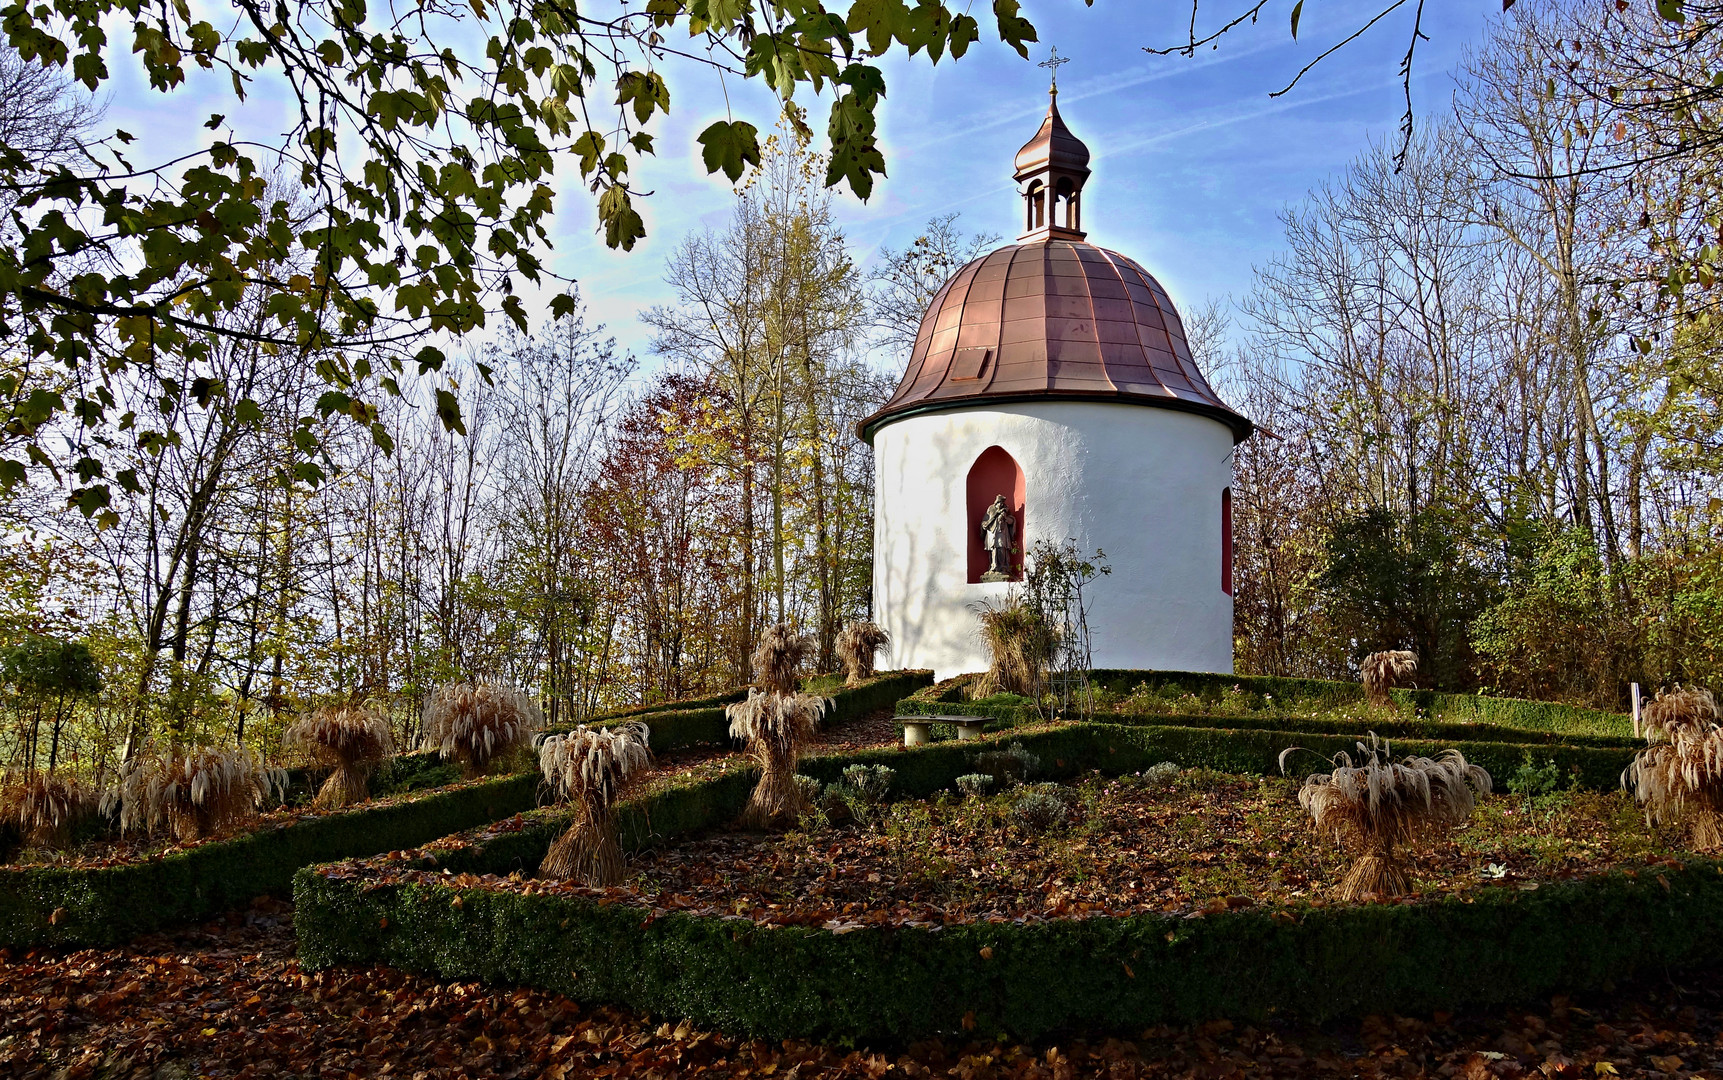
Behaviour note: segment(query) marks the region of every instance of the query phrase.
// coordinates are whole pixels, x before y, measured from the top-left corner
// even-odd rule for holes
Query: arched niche
[[[966,494],[968,571],[967,581],[978,584],[989,568],[989,557],[982,540],[982,522],[988,508],[997,496],[1004,495],[1012,510],[1016,525],[1015,546],[1011,564],[1012,580],[1021,579],[1025,543],[1025,503],[1026,487],[1024,473],[1013,457],[996,444],[984,450],[973,463],[967,475]]]

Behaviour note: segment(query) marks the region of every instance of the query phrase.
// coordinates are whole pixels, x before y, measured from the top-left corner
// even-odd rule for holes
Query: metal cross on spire
[[[1049,69],[1052,77],[1051,86],[1052,93],[1057,94],[1057,67],[1070,62],[1072,58],[1066,57],[1060,57],[1055,46],[1050,49],[1050,56],[1046,61],[1040,62],[1037,66]]]

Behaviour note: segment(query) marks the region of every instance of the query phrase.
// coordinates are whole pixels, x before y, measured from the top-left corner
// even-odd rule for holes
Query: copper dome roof
[[[918,412],[1027,400],[1078,400],[1117,402],[1175,409],[1206,415],[1230,427],[1236,443],[1249,436],[1253,424],[1223,403],[1192,360],[1179,315],[1161,285],[1134,260],[1085,242],[1043,236],[1003,247],[962,267],[933,300],[920,326],[906,373],[887,404],[857,426],[864,440],[890,419]]]

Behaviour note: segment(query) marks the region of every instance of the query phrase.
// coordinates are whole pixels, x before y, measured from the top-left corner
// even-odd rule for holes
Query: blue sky
[[[1061,69],[1061,111],[1072,130],[1091,147],[1094,174],[1085,193],[1084,216],[1091,241],[1135,257],[1160,278],[1181,308],[1249,291],[1252,269],[1280,248],[1279,211],[1342,167],[1374,138],[1393,138],[1404,106],[1397,68],[1410,31],[1411,2],[1311,72],[1288,96],[1270,98],[1304,63],[1375,15],[1385,0],[1310,0],[1297,43],[1287,33],[1292,0],[1271,0],[1257,26],[1244,25],[1195,58],[1149,56],[1143,46],[1174,44],[1183,37],[1191,8],[1179,0],[1026,0],[1024,10],[1042,36],[1027,61],[987,36],[990,4],[978,0],[984,38],[961,60],[896,59],[887,65],[888,93],[879,119],[889,174],[865,204],[844,191],[835,199],[839,218],[864,266],[881,249],[911,242],[930,216],[958,210],[963,228],[1015,237],[1020,213],[1010,176],[1012,156],[1036,129],[1046,108],[1047,71],[1036,66],[1052,45],[1073,61]],[[636,171],[649,236],[630,253],[608,251],[595,231],[596,212],[570,161],[563,163],[551,266],[579,281],[593,317],[606,323],[625,347],[645,355],[649,337],[637,319],[641,308],[673,298],[663,281],[665,257],[688,231],[723,223],[734,199],[727,181],[704,173],[695,135],[727,110],[768,130],[778,114],[775,100],[760,87],[685,64],[669,69],[673,115],[653,122],[659,152]],[[147,90],[120,34],[115,36],[108,121],[141,136],[148,158],[170,158],[216,137],[200,125],[210,112],[225,111],[241,135],[268,140],[292,120],[283,86],[267,84],[237,109],[224,76],[198,73],[167,99]],[[1421,118],[1448,112],[1455,68],[1465,48],[1481,40],[1496,0],[1427,3],[1413,99]],[[1204,23],[1244,9],[1248,0],[1203,0]],[[802,97],[820,131],[828,101]]]
[[[1270,4],[1257,26],[1241,26],[1214,49],[1192,58],[1151,56],[1142,47],[1181,41],[1190,8],[1163,0],[1098,0],[1092,9],[1072,0],[1025,4],[1042,37],[1028,61],[986,37],[960,61],[892,63],[881,120],[889,174],[865,205],[846,192],[837,197],[838,214],[861,260],[914,239],[929,216],[958,210],[963,227],[1013,238],[1019,230],[1019,207],[1010,176],[1012,156],[1037,128],[1046,107],[1047,72],[1035,65],[1052,45],[1074,61],[1061,68],[1061,114],[1094,155],[1083,213],[1090,241],[1130,254],[1160,278],[1181,308],[1249,291],[1253,266],[1272,256],[1280,247],[1279,212],[1356,156],[1371,138],[1394,138],[1404,105],[1397,67],[1410,31],[1410,4],[1312,71],[1288,96],[1270,98],[1304,63],[1373,16],[1381,5],[1347,0],[1307,3],[1297,43],[1287,32],[1291,2]],[[641,179],[657,193],[647,201],[649,237],[630,254],[609,253],[592,231],[595,215],[576,188],[562,210],[556,267],[579,278],[591,310],[628,346],[645,353],[647,337],[635,314],[641,307],[670,299],[662,280],[664,256],[688,230],[723,222],[732,198],[727,182],[703,175],[693,136],[723,112],[723,90],[712,75],[688,71],[672,80],[674,115]],[[1493,2],[1427,4],[1412,96],[1421,119],[1450,111],[1454,70],[1465,49],[1482,39]],[[770,97],[731,81],[727,87],[735,114],[769,122],[775,113]],[[807,102],[818,119],[826,103]]]

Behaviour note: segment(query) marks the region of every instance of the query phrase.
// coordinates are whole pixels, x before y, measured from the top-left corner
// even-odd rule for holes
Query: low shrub
[[[886,802],[896,771],[887,766],[858,764],[844,768],[843,781],[863,801],[872,807]]]
[[[1014,741],[1010,746],[1002,749],[984,751],[976,754],[974,762],[977,770],[992,777],[996,784],[1002,787],[1012,784],[1021,784],[1040,770],[1041,762],[1037,756],[1025,749],[1021,741]]]
[[[1039,834],[1073,823],[1077,815],[1078,798],[1073,790],[1060,784],[1044,783],[1024,788],[1012,802],[1010,812],[1013,825],[1024,833]]]
[[[959,791],[967,798],[983,798],[996,783],[995,779],[992,775],[984,773],[972,773],[959,776],[955,779],[955,784]]]
[[[1142,771],[1141,775],[1146,786],[1153,788],[1169,787],[1182,770],[1175,763],[1163,761]]]

